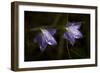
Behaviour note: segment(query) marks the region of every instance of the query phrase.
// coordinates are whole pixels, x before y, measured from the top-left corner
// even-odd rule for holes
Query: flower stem
[[[71,58],[70,51],[68,45],[68,41],[67,43],[67,47],[68,57]],[[68,18],[69,16],[67,13],[67,25],[69,20]]]
[[[80,57],[81,57],[79,53],[78,54],[75,50],[71,50],[72,52]]]
[[[63,41],[62,36],[60,36],[58,49],[58,59],[61,59],[62,57],[63,52],[63,48],[64,40]]]
[[[71,58],[70,51],[69,52],[68,41],[67,43],[67,47],[68,57]]]
[[[56,14],[56,17],[53,23],[52,24],[55,28],[59,20],[62,15],[63,14]]]
[[[63,14],[56,14],[55,20],[53,22],[50,26],[43,26],[32,28],[31,27],[30,31],[36,31],[41,29],[39,28],[55,28],[60,29],[56,27],[57,24],[59,20],[62,15]]]

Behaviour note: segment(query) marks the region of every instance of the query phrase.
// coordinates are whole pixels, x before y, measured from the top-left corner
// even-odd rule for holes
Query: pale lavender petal
[[[44,38],[46,40],[46,44],[47,43],[50,45],[56,45],[57,43],[53,36],[46,30],[44,29],[40,30],[42,31]]]
[[[73,29],[79,29],[81,25],[81,23],[79,22],[75,23],[69,23],[68,26],[69,24],[68,28]]]
[[[81,24],[79,23],[72,23],[72,25],[71,25],[67,28],[69,32],[73,34],[74,38],[82,38],[82,34],[81,33],[78,29],[80,28]],[[70,22],[70,24],[71,24],[71,23]]]
[[[75,39],[76,38],[82,38],[82,35],[80,31],[76,29],[68,29],[70,33],[72,33]]]
[[[69,40],[70,44],[74,45],[75,43],[75,38],[72,36],[74,35],[68,32],[65,32],[63,36],[65,39]]]
[[[79,39],[77,38],[82,38],[83,36],[81,32],[77,30],[77,32],[73,31],[77,34],[73,34],[74,38]]]
[[[47,29],[48,32],[52,35],[54,35],[56,33],[56,29]]]
[[[44,51],[47,46],[47,44],[52,45],[56,45],[57,43],[53,36],[56,32],[56,30],[54,29],[45,30],[47,29],[41,29],[42,32],[37,34],[34,40],[34,42],[37,42],[39,44],[41,52],[42,51]]]
[[[44,51],[47,46],[47,44],[45,40],[45,39],[41,33],[37,34],[37,35],[35,39],[35,41],[39,44],[41,52],[42,51]]]
[[[82,33],[79,31],[79,29],[81,25],[81,23],[80,22],[77,22],[73,23],[68,23],[68,26],[66,28],[67,32],[64,33],[64,38],[70,41],[70,42],[73,46],[75,42],[75,39],[78,39],[83,37]]]

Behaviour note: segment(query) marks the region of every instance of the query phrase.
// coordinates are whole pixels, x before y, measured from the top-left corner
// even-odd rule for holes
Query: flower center
[[[68,28],[65,29],[68,31]]]

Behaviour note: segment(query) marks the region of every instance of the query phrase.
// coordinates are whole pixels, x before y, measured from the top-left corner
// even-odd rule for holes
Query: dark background
[[[62,60],[67,59],[65,60],[70,59],[81,59],[90,58],[90,15],[88,14],[83,14],[67,13],[60,13],[44,12],[38,12],[26,11],[24,12],[25,20],[24,18],[25,28],[24,26],[25,30],[25,40],[24,38],[25,42],[24,44],[25,48],[24,55],[25,56],[24,61],[35,61],[52,60]],[[46,27],[44,26],[49,27],[51,27],[57,29],[57,31],[55,35],[54,36],[57,42],[57,45],[55,46],[50,46],[48,45],[43,53],[42,51],[41,53],[38,43],[34,43],[33,39],[35,38],[36,34],[37,33],[41,31],[39,30],[34,30],[34,29],[42,27]],[[73,46],[64,39],[62,37],[63,33],[64,32],[58,29],[60,26],[61,28],[65,26],[66,26],[67,22],[81,22],[81,26],[79,30],[80,30],[83,35],[83,38],[81,39],[76,40],[76,42]],[[66,49],[68,46],[68,50]],[[68,54],[70,53],[70,55]],[[69,50],[69,53],[68,52]]]

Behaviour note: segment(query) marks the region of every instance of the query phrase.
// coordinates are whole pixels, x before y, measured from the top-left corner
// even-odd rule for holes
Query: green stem
[[[68,41],[67,43],[67,47],[68,57],[71,58],[70,51],[68,45]],[[69,16],[67,13],[67,25],[69,20],[68,18]]]
[[[52,26],[48,26],[48,28],[54,28],[61,29],[56,27],[56,26],[62,14],[56,14],[56,17],[54,21],[51,25]],[[32,31],[37,31],[41,29],[39,28],[47,28],[47,26],[42,26],[40,27],[36,27],[29,30]]]
[[[52,24],[55,28],[62,14],[56,14],[56,17],[53,23]]]
[[[75,50],[71,50],[72,52],[80,57],[81,57],[79,53],[78,54]]]
[[[31,33],[33,31],[37,31],[41,29],[42,28],[47,28],[46,26],[40,26],[42,27],[37,27],[30,29]],[[53,26],[48,26],[48,28],[54,28],[56,27]]]
[[[61,60],[63,52],[63,47],[64,41],[61,36],[59,40],[58,53],[58,58],[60,58]]]
[[[68,41],[67,43],[67,47],[68,57],[71,58],[70,51],[68,47]]]
[[[69,14],[67,14],[67,25],[69,20],[69,18],[68,20]]]

